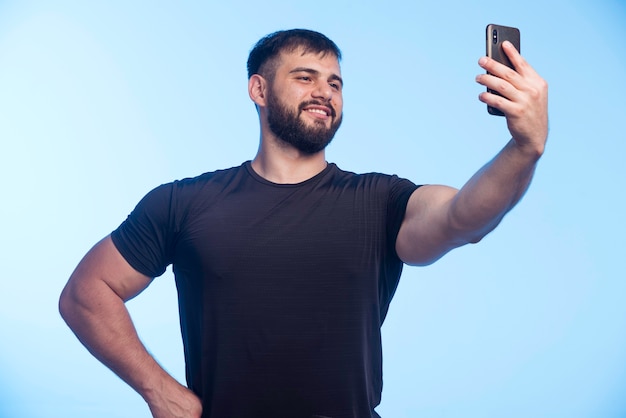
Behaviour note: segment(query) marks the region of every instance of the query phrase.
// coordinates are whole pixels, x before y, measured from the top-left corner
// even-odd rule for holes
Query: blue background
[[[90,246],[114,229],[147,191],[164,182],[238,164],[254,156],[258,143],[258,119],[247,93],[245,63],[249,49],[261,36],[279,29],[306,27],[326,33],[344,51],[345,120],[326,156],[346,170],[395,173],[419,183],[440,183],[459,187],[506,143],[509,137],[503,118],[489,116],[477,97],[483,88],[474,82],[478,58],[484,54],[485,24],[496,23],[520,27],[523,54],[549,83],[551,131],[548,146],[528,194],[495,231],[477,245],[463,247],[427,268],[406,268],[384,328],[384,390],[379,412],[387,418],[508,417],[618,418],[626,416],[626,275],[622,269],[626,230],[624,215],[626,88],[626,4],[622,1],[366,1],[268,2],[60,1],[4,1],[0,2],[0,170],[2,197],[0,208],[0,417],[149,417],[144,401],[95,359],[79,343],[57,314],[57,297],[72,270]],[[169,271],[128,305],[143,341],[165,368],[182,381],[184,370],[173,279]]]

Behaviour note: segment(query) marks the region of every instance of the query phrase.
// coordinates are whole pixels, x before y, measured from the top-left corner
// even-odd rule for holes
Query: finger
[[[517,88],[505,79],[489,74],[480,74],[476,76],[476,82],[510,100],[515,100],[519,97],[519,92]]]
[[[487,92],[481,92],[478,97],[481,102],[489,106],[500,110],[507,116],[510,114],[514,113],[519,106],[514,102],[500,95],[486,91]]]
[[[487,57],[481,57],[478,63],[484,69],[490,74],[494,75],[505,80],[509,82],[514,83],[516,79],[519,79],[520,75],[513,69],[491,58]]]
[[[502,45],[503,50],[513,65],[515,69],[520,75],[524,76],[533,75],[538,75],[535,71],[528,63],[511,42],[505,41]]]
[[[507,81],[493,75],[487,74],[479,74],[476,78],[476,82],[486,87],[489,91],[483,92],[479,95],[479,100],[491,107],[499,109],[506,115],[516,112],[520,105],[524,101],[521,91]]]

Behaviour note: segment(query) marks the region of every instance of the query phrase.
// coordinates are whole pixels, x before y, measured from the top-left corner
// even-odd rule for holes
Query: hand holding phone
[[[477,75],[476,82],[488,88],[499,91],[500,95],[492,91],[483,92],[479,96],[479,100],[491,106],[489,113],[497,115],[506,112],[507,121],[506,125],[515,144],[525,151],[523,155],[537,157],[543,153],[548,132],[548,84],[535,70],[525,58],[518,53],[519,47],[519,30],[512,28],[495,25],[488,25],[487,30],[487,53],[492,58],[482,57],[478,63],[487,73]]]
[[[491,58],[509,67],[514,69],[513,65],[508,58],[502,48],[502,44],[505,40],[511,42],[519,52],[520,50],[520,32],[518,28],[492,24],[486,26],[486,55]],[[490,115],[504,116],[503,112],[496,108],[488,106],[488,111]],[[500,95],[497,91],[487,89],[488,92]]]

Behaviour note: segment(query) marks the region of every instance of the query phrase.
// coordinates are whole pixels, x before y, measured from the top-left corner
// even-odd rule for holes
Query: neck
[[[291,146],[284,144],[280,144],[275,141],[262,140],[257,154],[252,162],[252,167],[257,174],[269,181],[280,184],[296,184],[307,180],[318,174],[326,168],[325,152],[323,150],[314,154],[304,154]]]

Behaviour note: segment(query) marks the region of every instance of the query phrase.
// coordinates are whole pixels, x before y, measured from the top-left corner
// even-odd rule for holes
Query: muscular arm
[[[95,357],[108,367],[133,388],[146,400],[154,417],[162,418],[177,417],[200,417],[201,407],[199,399],[190,391],[164,371],[147,351],[139,339],[124,303],[138,294],[149,285],[150,279],[132,268],[116,249],[110,237],[106,237],[92,248],[78,265],[62,292],[59,303],[60,314],[80,340]]]
[[[409,200],[405,217],[396,242],[396,249],[401,259],[408,264],[423,265],[432,263],[452,249],[465,244],[478,241],[497,226],[506,213],[519,201],[529,186],[538,160],[543,154],[548,132],[547,101],[547,84],[509,43],[502,46],[515,67],[515,71],[484,56],[478,63],[490,73],[477,76],[477,82],[499,92],[502,96],[486,92],[481,94],[480,100],[504,111],[512,138],[500,153],[480,170],[459,190],[444,186],[425,186],[416,190]]]

